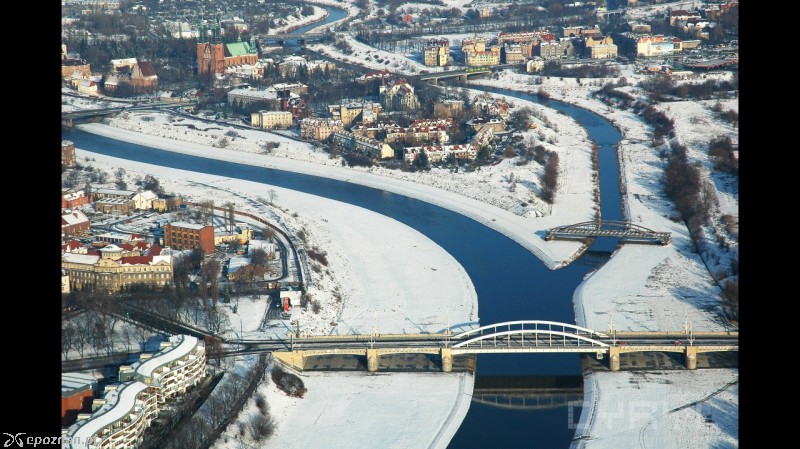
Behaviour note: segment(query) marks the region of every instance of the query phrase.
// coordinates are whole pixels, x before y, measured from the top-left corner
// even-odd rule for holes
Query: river
[[[472,280],[478,296],[480,322],[485,324],[524,319],[549,320],[575,324],[572,294],[588,272],[597,267],[581,259],[559,270],[550,270],[533,254],[505,236],[462,215],[424,202],[380,190],[323,178],[179,154],[114,140],[76,130],[65,130],[63,137],[74,142],[76,147],[101,154],[180,169],[191,167],[194,171],[264,183],[350,203],[391,217],[421,232],[449,252],[464,268]],[[568,407],[545,410],[502,409],[473,402],[461,426],[448,447],[457,449],[494,447],[513,448],[568,448],[574,435],[574,425],[580,416],[580,404],[573,406],[571,421]],[[601,193],[601,214],[604,219],[622,220],[619,175],[615,147],[621,136],[617,129],[603,117],[584,109],[554,100],[545,100],[546,105],[561,111],[577,120],[600,147],[599,157]],[[581,372],[579,355],[574,354],[518,354],[514,355],[480,355],[477,364],[477,375],[575,375]],[[598,239],[590,250],[593,254],[608,257],[617,241],[610,239]],[[469,87],[538,102],[537,97],[513,91],[479,86]],[[326,7],[331,13],[325,21],[308,26],[313,28],[338,19],[332,12],[337,8]]]

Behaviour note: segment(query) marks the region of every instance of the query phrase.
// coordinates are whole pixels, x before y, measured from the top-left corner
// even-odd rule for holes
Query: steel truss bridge
[[[671,233],[654,231],[639,225],[624,221],[603,220],[578,223],[576,224],[555,227],[547,230],[546,236],[546,240],[561,239],[583,239],[595,237],[617,237],[626,241],[654,242],[663,245],[668,245],[671,241]]]
[[[725,351],[738,351],[738,332],[695,332],[691,330],[672,332],[619,332],[603,333],[575,325],[551,321],[531,320],[520,320],[488,325],[456,334],[448,330],[437,334],[382,334],[335,336],[295,336],[290,334],[287,342],[290,347],[286,350],[277,350],[272,353],[274,357],[292,368],[302,371],[308,358],[335,354],[357,356],[366,356],[368,372],[378,371],[380,356],[394,354],[427,354],[440,356],[442,371],[452,372],[453,357],[464,355],[499,353],[580,353],[595,354],[599,360],[608,356],[610,369],[617,372],[620,368],[619,356],[623,353],[655,351],[681,353],[685,355],[687,369],[697,369],[697,353]],[[240,341],[249,350],[256,350],[265,342],[249,341]]]

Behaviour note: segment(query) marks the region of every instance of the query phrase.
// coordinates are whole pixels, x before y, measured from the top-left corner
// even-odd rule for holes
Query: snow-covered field
[[[677,448],[738,448],[738,369],[714,369],[712,370],[684,371],[593,373],[584,379],[584,408],[572,448],[577,449],[612,448]]]
[[[302,399],[289,397],[270,381],[259,386],[258,391],[265,396],[277,425],[276,433],[267,441],[266,446],[280,449],[305,448],[445,448],[466,414],[472,396],[473,376],[466,373],[367,373],[307,372],[302,377],[308,391]],[[238,423],[233,423],[212,448],[217,449],[239,448],[239,442],[252,443],[247,436],[242,437],[237,433]],[[251,399],[239,415],[238,422],[245,422],[251,414],[259,413],[255,403]]]

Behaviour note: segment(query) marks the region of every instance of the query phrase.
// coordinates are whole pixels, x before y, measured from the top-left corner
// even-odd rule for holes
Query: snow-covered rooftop
[[[76,422],[68,431],[67,436],[71,437],[71,448],[89,449],[95,443],[93,437],[102,429],[128,416],[136,404],[137,395],[148,388],[147,384],[137,381],[124,384],[116,390],[108,392],[104,397],[106,402],[103,406],[92,414],[91,418]]]
[[[197,337],[186,335],[176,335],[169,338],[171,346],[157,353],[151,358],[143,362],[138,362],[132,365],[132,369],[138,374],[145,378],[149,378],[153,376],[153,371],[164,365],[187,355],[194,349],[198,342]],[[154,383],[158,383],[154,378]]]
[[[206,226],[205,225],[180,221],[179,221],[169,223],[170,227],[181,228],[199,230],[204,228]]]
[[[91,265],[95,264],[99,260],[100,256],[96,255],[83,254],[73,253],[66,253],[62,255],[62,261],[67,262],[81,264]]]

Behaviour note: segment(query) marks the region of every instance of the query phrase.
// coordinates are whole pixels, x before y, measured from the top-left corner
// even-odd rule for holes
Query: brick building
[[[174,222],[164,225],[164,239],[165,245],[178,250],[201,248],[205,254],[210,254],[214,252],[214,231],[212,226],[203,225],[185,222]]]
[[[83,205],[89,203],[89,197],[84,194],[86,193],[82,190],[75,191],[69,191],[62,194],[61,209],[70,209],[78,207]]]
[[[68,211],[62,214],[61,222],[62,236],[73,235],[79,235],[89,230],[90,224],[89,218],[79,210],[71,210],[73,211]]]
[[[134,88],[134,93],[155,93],[158,89],[158,78],[152,65],[149,61],[137,60],[137,64],[133,67],[131,77],[131,82]]]
[[[62,373],[61,378],[61,417],[63,426],[68,426],[75,422],[78,413],[91,411],[91,404],[97,384],[97,380],[93,376],[82,373]]]
[[[258,60],[258,53],[254,35],[249,42],[242,41],[225,44],[221,42],[221,26],[218,18],[216,22],[209,30],[206,24],[200,24],[200,41],[197,45],[197,66],[199,75],[218,74],[223,74],[228,67],[244,65],[255,65]],[[207,36],[210,30],[211,36]]]
[[[61,147],[61,157],[62,165],[68,167],[76,165],[76,156],[74,143],[70,141],[66,140],[62,140]]]

